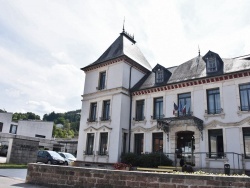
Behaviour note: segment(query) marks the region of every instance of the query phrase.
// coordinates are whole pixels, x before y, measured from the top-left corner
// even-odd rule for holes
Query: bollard
[[[225,163],[224,166],[224,172],[226,175],[230,175],[230,165],[227,163]]]

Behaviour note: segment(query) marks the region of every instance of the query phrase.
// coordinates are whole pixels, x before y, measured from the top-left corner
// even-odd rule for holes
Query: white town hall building
[[[134,37],[123,31],[110,47],[93,63],[81,69],[86,73],[84,91],[82,98],[82,106],[78,145],[77,160],[81,161],[99,163],[115,163],[119,161],[122,153],[131,152],[138,154],[156,152],[163,152],[174,160],[175,153],[178,153],[177,160],[182,156],[188,162],[196,167],[207,168],[222,168],[226,162],[236,169],[250,169],[250,55],[232,58],[224,58],[215,52],[209,51],[203,56],[199,54],[190,60],[178,66],[168,68],[158,64],[152,68],[136,44]]]

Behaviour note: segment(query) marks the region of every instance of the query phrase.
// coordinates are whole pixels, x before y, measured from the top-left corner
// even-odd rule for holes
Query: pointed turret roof
[[[140,50],[137,46],[133,36],[129,35],[128,33],[123,30],[123,31],[120,35],[111,45],[96,61],[89,65],[81,69],[83,70],[90,67],[94,66],[113,59],[123,56],[126,56],[145,68],[151,71],[152,69],[150,65]]]

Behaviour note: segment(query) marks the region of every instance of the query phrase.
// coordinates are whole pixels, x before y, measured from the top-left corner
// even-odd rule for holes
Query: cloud
[[[33,113],[33,111],[42,113],[45,112],[54,112],[52,111],[59,113],[63,113],[67,111],[67,109],[60,108],[56,107],[45,101],[28,101],[27,104],[29,108]]]
[[[80,69],[96,60],[111,44],[119,35],[122,30],[123,21],[125,16],[125,28],[129,33],[134,34],[138,45],[153,67],[157,62],[167,67],[178,65],[198,55],[198,44],[203,55],[209,50],[215,51],[223,57],[233,57],[250,53],[250,13],[248,9],[250,2],[246,0],[234,1],[230,0],[192,1],[185,0],[181,1],[170,0],[166,1],[162,0],[154,1],[149,0],[127,1],[119,1],[115,0],[105,1],[95,0],[77,1],[56,0],[52,1],[36,0],[22,0],[18,1],[1,1],[0,12],[0,65],[1,69],[0,80],[0,89],[5,92],[0,92],[0,107],[12,112],[21,111],[32,111],[41,115],[55,111],[64,111],[77,109],[81,108],[81,96],[83,92],[85,75]]]

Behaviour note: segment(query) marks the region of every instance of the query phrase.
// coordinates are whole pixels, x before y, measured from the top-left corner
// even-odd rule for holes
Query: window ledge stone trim
[[[146,124],[147,120],[143,119],[145,120],[135,121],[137,120],[132,120],[132,124],[134,125],[141,124]]]
[[[238,116],[242,116],[242,114],[250,114],[250,111],[244,111],[238,110],[237,112]]]
[[[214,114],[209,114],[205,113],[204,116],[205,120],[208,120],[208,118],[215,117],[221,117],[223,120],[225,117],[225,113],[223,112],[224,113]]]
[[[86,122],[89,126],[90,125],[96,124],[97,126],[98,122],[99,121],[88,121]]]

